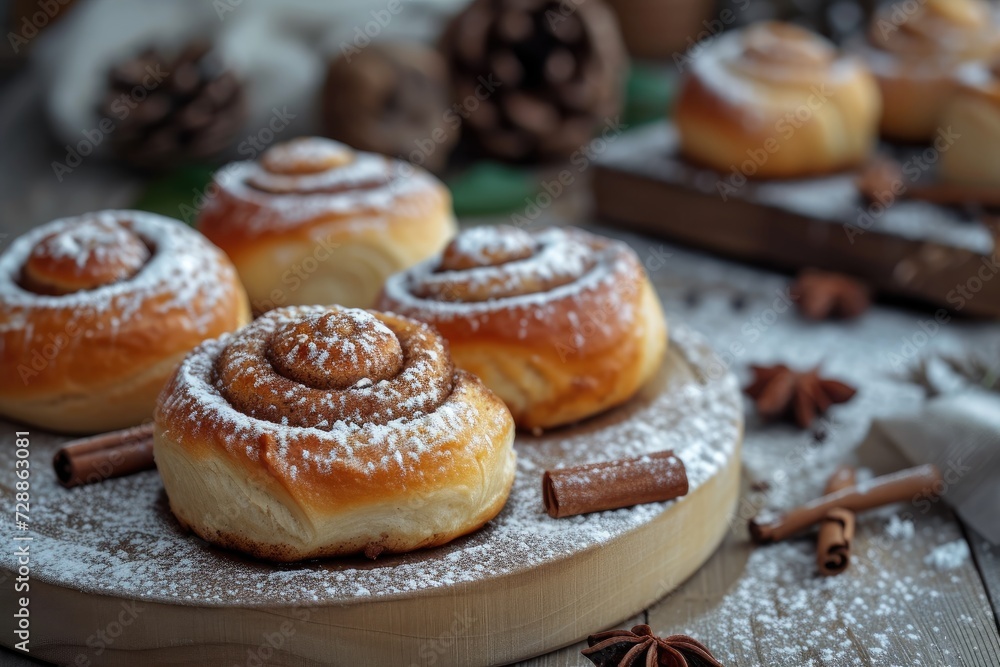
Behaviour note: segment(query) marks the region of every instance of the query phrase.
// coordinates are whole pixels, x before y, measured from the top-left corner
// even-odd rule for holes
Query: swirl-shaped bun
[[[383,552],[401,552],[442,544],[478,528],[497,514],[505,503],[514,477],[513,424],[509,411],[475,376],[453,369],[446,342],[428,325],[395,315],[347,308],[311,306],[275,309],[235,334],[205,343],[188,356],[162,394],[156,414],[154,452],[176,518],[208,541],[267,559],[285,561],[363,552],[372,557]]]
[[[574,422],[626,401],[659,368],[666,346],[666,325],[660,304],[637,256],[627,245],[571,228],[556,228],[533,233],[507,226],[473,228],[460,233],[441,256],[388,279],[378,307],[431,323],[448,339],[456,365],[477,375],[507,403],[518,426],[529,429],[546,428]]]
[[[910,11],[897,3],[886,7],[875,15],[869,30],[870,49],[866,52],[882,92],[883,102],[881,130],[886,137],[906,141],[925,141],[932,138],[941,126],[943,113],[955,96],[957,85],[954,74],[962,63],[992,57],[1000,52],[1000,31],[991,6],[982,0],[927,0],[914,4]]]
[[[1000,59],[991,64],[979,62],[968,63],[959,70],[960,86],[954,99],[944,113],[943,122],[944,127],[950,128],[952,144],[941,152],[940,176],[944,180],[957,184],[1000,189]]]
[[[17,239],[0,258],[0,368],[7,380],[0,391],[0,414],[53,430],[68,432],[96,432],[135,425],[152,415],[156,397],[182,357],[203,340],[240,327],[249,320],[249,305],[233,266],[224,255],[193,230],[175,220],[136,211],[107,211],[48,223]]]
[[[735,172],[758,177],[796,177],[834,171],[860,163],[869,155],[875,143],[879,106],[878,90],[871,75],[860,61],[842,55],[824,38],[800,27],[776,22],[765,22],[725,34],[696,55],[683,82],[674,111],[683,155],[694,161],[726,173]]]
[[[264,152],[259,161],[236,162],[218,171],[198,218],[198,229],[230,256],[236,266],[256,313],[285,305],[324,303],[370,307],[387,276],[438,253],[456,230],[448,190],[429,173],[403,162],[371,153],[357,152],[338,142],[310,136],[275,145]]]

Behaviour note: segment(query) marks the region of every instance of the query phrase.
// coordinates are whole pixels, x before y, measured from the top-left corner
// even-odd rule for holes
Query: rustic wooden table
[[[842,576],[822,579],[815,572],[813,542],[807,538],[755,549],[748,542],[744,520],[762,507],[786,507],[819,495],[830,472],[844,462],[858,465],[865,476],[904,467],[903,459],[870,428],[874,418],[915,410],[924,396],[921,389],[901,379],[898,359],[938,351],[985,350],[1000,340],[1000,323],[953,320],[931,336],[917,335],[933,313],[881,305],[854,323],[806,323],[788,306],[787,277],[604,227],[599,231],[623,237],[637,249],[658,289],[669,318],[706,333],[723,358],[725,366],[745,379],[748,364],[782,361],[801,368],[822,363],[823,370],[860,388],[858,398],[835,409],[819,428],[806,433],[787,426],[760,424],[749,410],[744,455],[744,489],[738,515],[722,547],[698,573],[652,607],[619,626],[649,623],[658,634],[685,632],[705,642],[727,667],[787,665],[831,666],[850,665],[1000,665],[1000,563],[997,549],[966,529],[943,503],[927,506],[896,506],[864,515],[859,524],[854,565]],[[8,238],[50,218],[103,207],[127,205],[136,192],[136,182],[95,160],[83,164],[60,184],[49,165],[59,148],[47,145],[29,94],[22,95],[0,112],[0,132],[6,148],[0,155],[0,231]],[[535,222],[588,224],[586,187],[578,187],[545,206]],[[585,665],[580,643],[527,662],[534,667]],[[4,650],[0,664],[32,664],[24,658]]]

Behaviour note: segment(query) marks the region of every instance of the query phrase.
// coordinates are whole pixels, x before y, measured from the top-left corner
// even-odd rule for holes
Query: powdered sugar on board
[[[699,336],[675,326],[670,350],[678,370],[656,376],[633,401],[582,426],[535,438],[518,436],[518,470],[511,496],[503,512],[482,530],[441,548],[373,561],[339,559],[281,566],[253,561],[211,547],[181,530],[169,512],[158,474],[151,472],[67,491],[58,486],[48,470],[40,469],[34,478],[34,578],[80,590],[148,600],[215,606],[285,605],[346,602],[440,590],[459,583],[501,576],[581,553],[655,520],[671,503],[658,503],[558,520],[545,514],[541,496],[541,472],[550,467],[628,457],[670,449],[685,463],[692,492],[731,462],[742,426],[740,396],[735,378],[728,374],[709,381],[705,372],[715,357]],[[35,434],[32,447],[36,460],[46,460],[62,439]],[[13,447],[0,447],[0,465],[8,481],[13,467]],[[16,566],[11,553],[0,556],[3,568]]]

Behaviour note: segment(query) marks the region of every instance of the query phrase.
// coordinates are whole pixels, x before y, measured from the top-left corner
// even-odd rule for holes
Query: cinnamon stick
[[[69,442],[54,455],[53,463],[58,480],[66,488],[89,484],[154,468],[153,453],[153,423],[108,433]]]
[[[823,576],[835,576],[846,570],[849,565],[855,526],[855,513],[845,508],[836,508],[829,511],[821,522],[817,543],[817,567]],[[827,495],[855,485],[856,477],[855,470],[847,465],[837,469],[829,479],[824,491]]]
[[[845,488],[832,494],[825,495],[800,507],[766,521],[759,517],[751,520],[749,526],[751,537],[758,545],[782,540],[820,522],[830,510],[840,508],[858,512],[897,502],[911,501],[917,498],[937,495],[943,484],[940,472],[934,465],[923,465],[880,477],[865,483]]]
[[[552,518],[559,518],[653,502],[666,501],[686,495],[689,489],[685,465],[670,451],[661,451],[636,458],[615,460],[546,471],[543,476],[542,492],[545,509]]]

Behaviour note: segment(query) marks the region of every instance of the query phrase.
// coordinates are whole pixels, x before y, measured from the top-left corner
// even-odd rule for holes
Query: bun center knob
[[[759,63],[803,67],[818,67],[830,64],[836,56],[832,47],[808,31],[795,25],[780,23],[765,23],[748,28],[744,38],[744,55],[748,60]]]
[[[507,225],[474,228],[464,231],[445,248],[438,270],[447,271],[458,271],[487,266],[497,266],[513,261],[530,258],[536,252],[537,243],[529,233],[519,228]]]
[[[304,137],[272,146],[261,156],[261,162],[264,169],[273,174],[294,176],[313,174],[344,166],[353,161],[353,153],[347,146],[335,141],[313,137]]]
[[[39,294],[60,295],[96,288],[130,278],[136,274],[150,258],[150,250],[138,235],[117,220],[94,218],[64,229],[43,238],[33,249],[22,270],[22,282],[26,288]]]
[[[395,377],[402,368],[404,359],[401,346],[395,334],[384,324],[368,312],[360,309],[338,309],[316,314],[311,314],[285,324],[277,329],[272,336],[269,348],[270,361],[275,370],[284,377],[310,387],[325,389],[345,389],[355,386],[365,386]]]

